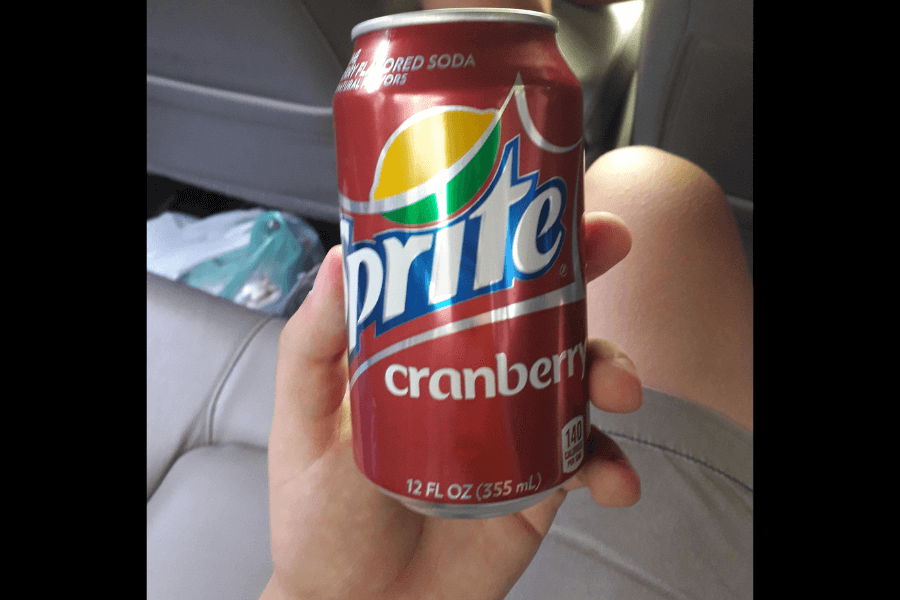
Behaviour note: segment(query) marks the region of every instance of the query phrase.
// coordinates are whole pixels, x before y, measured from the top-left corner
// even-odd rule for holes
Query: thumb
[[[346,354],[347,342],[344,311],[341,247],[336,245],[327,254],[319,270],[313,289],[300,307],[283,328],[280,338],[276,375],[274,416],[269,448],[270,453],[288,452],[291,462],[299,461],[306,466],[318,458],[338,439],[341,418],[340,408],[347,382]]]

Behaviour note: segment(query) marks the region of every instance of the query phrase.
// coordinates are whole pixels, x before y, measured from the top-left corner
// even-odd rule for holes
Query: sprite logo
[[[567,184],[559,176],[540,182],[540,171],[520,173],[521,135],[506,142],[500,152],[500,117],[514,95],[521,122],[530,141],[545,151],[560,153],[578,148],[581,142],[563,148],[550,144],[535,131],[524,100],[524,88],[519,79],[499,110],[457,106],[434,107],[416,114],[401,125],[386,142],[378,160],[368,202],[357,202],[342,197],[341,237],[344,250],[344,277],[350,357],[356,353],[361,332],[374,323],[376,335],[446,306],[512,287],[516,280],[536,280],[550,269],[564,245],[566,230],[562,220],[567,198]],[[372,240],[354,240],[352,214],[380,214],[399,226],[376,234]],[[477,199],[476,194],[489,181],[487,188]]]
[[[376,166],[375,180],[370,196],[370,201],[385,201],[384,204],[399,204],[403,207],[383,212],[384,216],[392,221],[406,225],[424,225],[444,219],[453,214],[469,201],[488,178],[497,155],[500,137],[499,110],[479,110],[462,106],[434,107],[419,113],[403,124],[388,140]]]

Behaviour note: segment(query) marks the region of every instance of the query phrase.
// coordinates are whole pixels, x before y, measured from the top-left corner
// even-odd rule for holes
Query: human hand
[[[545,500],[521,512],[497,518],[480,520],[443,520],[414,513],[381,492],[362,475],[354,463],[347,396],[346,333],[344,317],[340,246],[328,252],[311,293],[285,326],[280,338],[276,378],[274,419],[268,449],[272,543],[274,573],[261,598],[308,599],[503,598],[529,565],[568,492],[586,486],[597,503],[609,507],[633,505],[641,496],[638,476],[616,444],[594,427],[588,440],[585,462],[579,472]],[[636,411],[642,400],[641,385],[631,360],[609,343],[592,339],[589,344],[590,401],[601,410],[620,413]],[[631,236],[623,222],[609,213],[585,214],[586,280],[595,279],[624,258],[631,246]]]

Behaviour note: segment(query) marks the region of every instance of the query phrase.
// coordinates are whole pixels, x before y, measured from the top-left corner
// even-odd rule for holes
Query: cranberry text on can
[[[415,511],[442,517],[483,518],[522,510],[546,497],[576,472],[584,457],[588,421],[584,266],[580,247],[583,207],[582,99],[580,85],[556,47],[554,17],[525,11],[460,10],[419,12],[368,21],[354,28],[355,50],[334,96],[352,422],[355,462],[368,479]]]

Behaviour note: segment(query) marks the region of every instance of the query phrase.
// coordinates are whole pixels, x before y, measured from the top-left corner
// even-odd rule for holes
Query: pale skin
[[[640,497],[639,477],[613,441],[594,429],[591,457],[577,475],[543,502],[520,513],[487,520],[444,520],[417,515],[377,490],[358,470],[353,460],[347,409],[346,331],[344,321],[340,246],[329,251],[311,294],[286,325],[280,338],[274,419],[269,444],[270,507],[275,571],[262,598],[370,598],[502,598],[524,571],[540,545],[568,492],[587,485],[594,500],[605,506],[629,506]],[[608,342],[593,340],[590,345],[589,372],[592,402],[602,410],[621,413],[636,410],[643,400],[640,381],[629,359]],[[585,218],[585,236],[589,249],[587,279],[596,278],[626,256],[631,238],[622,220],[608,213],[595,213]]]
[[[569,492],[586,486],[597,505],[625,510],[640,499],[640,478],[618,446],[608,437],[593,427],[585,464],[569,482],[544,501],[519,513],[489,520],[444,520],[418,515],[378,491],[358,470],[353,459],[347,394],[346,333],[343,302],[341,249],[335,246],[327,255],[310,296],[285,326],[280,338],[273,423],[269,443],[270,511],[274,572],[261,597],[265,599],[502,599],[527,568]],[[752,430],[752,290],[733,222],[720,189],[702,170],[684,160],[652,148],[627,148],[603,155],[586,173],[584,230],[588,288],[590,401],[603,412],[628,413],[641,408],[642,384],[698,403]],[[549,10],[549,1],[496,3],[500,6]],[[424,2],[431,7],[447,6],[447,2]],[[619,339],[617,346],[600,338]],[[641,377],[629,355],[641,366]]]
[[[640,499],[640,479],[616,444],[594,427],[585,466],[565,486],[531,509],[496,519],[465,521],[437,519],[416,514],[379,492],[358,470],[353,460],[347,395],[346,332],[344,321],[340,246],[329,251],[312,293],[285,326],[280,339],[274,416],[269,445],[270,510],[274,572],[262,598],[306,599],[503,598],[528,566],[568,493],[584,486],[601,507],[627,507]],[[586,172],[584,229],[590,336],[599,330],[619,333],[628,352],[645,356],[649,366],[640,379],[632,361],[617,345],[594,338],[589,343],[590,401],[603,412],[627,413],[640,409],[643,384],[690,399],[748,428],[752,428],[752,288],[721,190],[701,169],[682,159],[652,148],[625,148],[604,155]],[[617,215],[591,210],[599,206],[615,206],[636,222],[633,233]]]
[[[601,157],[588,173],[586,189],[614,185],[609,194],[586,196],[586,210],[605,210],[619,215],[639,235],[630,260],[603,282],[589,286],[589,335],[616,339],[640,367],[645,386],[701,404],[746,429],[753,430],[753,287],[745,264],[735,223],[720,187],[704,172],[684,159],[649,148],[624,148]],[[511,8],[550,12],[553,0],[421,0],[423,8]],[[582,4],[605,4],[606,0],[581,0]],[[611,312],[610,306],[625,307]]]
[[[704,406],[746,429],[753,430],[753,289],[733,214],[719,186],[706,172],[686,160],[652,147],[619,148],[600,157],[587,171],[585,179],[586,210],[608,210],[624,218],[635,238],[628,259],[602,279],[588,285],[588,335],[608,337],[617,341],[639,367],[644,385]]]

